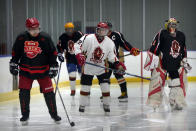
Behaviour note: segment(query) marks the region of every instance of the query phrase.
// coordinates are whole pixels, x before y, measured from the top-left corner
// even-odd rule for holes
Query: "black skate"
[[[100,97],[101,102],[103,102],[103,96]]]
[[[126,95],[122,96],[124,95],[122,95],[118,97],[119,102],[128,102],[128,96]]]
[[[20,119],[20,120],[22,124],[23,125],[27,125],[28,124],[29,116],[22,116]]]
[[[103,104],[103,108],[106,113],[109,112],[110,112],[110,108],[109,105]]]
[[[80,105],[79,110],[79,112],[84,113],[85,109],[85,106]]]
[[[51,116],[52,118],[55,122],[55,123],[60,124],[61,118],[60,116],[56,115],[55,116]]]

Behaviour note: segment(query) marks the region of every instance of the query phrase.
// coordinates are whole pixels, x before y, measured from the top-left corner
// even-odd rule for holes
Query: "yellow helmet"
[[[74,28],[74,24],[71,22],[69,22],[64,25],[65,29],[70,28]]]
[[[169,23],[173,23],[177,25],[177,23],[179,23],[179,21],[178,21],[174,18],[169,18],[169,19],[165,21],[165,29],[168,29],[168,25]]]

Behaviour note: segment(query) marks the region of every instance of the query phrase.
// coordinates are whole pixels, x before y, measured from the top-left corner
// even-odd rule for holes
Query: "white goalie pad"
[[[144,69],[148,71],[149,71],[158,67],[159,63],[159,57],[155,55],[149,51],[147,53],[146,63],[145,61]]]
[[[164,95],[163,91],[165,83],[165,79],[166,75],[165,77],[166,72],[163,69],[159,68],[155,68],[157,69],[153,69],[151,78],[154,78],[152,79],[151,80],[149,86],[149,90],[147,102],[147,105],[154,107],[159,107],[162,103],[163,95]]]
[[[171,86],[173,86],[173,88],[171,88],[169,95],[169,101],[172,108],[175,109],[179,110],[180,108],[180,110],[187,106],[186,99],[185,101],[186,93],[188,86],[187,77],[185,69],[181,67],[178,71],[179,73],[180,78],[174,79],[169,81],[168,85]],[[178,87],[175,87],[176,86]]]

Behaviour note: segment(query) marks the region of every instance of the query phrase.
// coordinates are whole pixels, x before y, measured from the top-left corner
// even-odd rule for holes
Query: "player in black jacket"
[[[19,120],[25,124],[29,118],[30,108],[29,109],[30,101],[30,90],[32,86],[33,80],[37,80],[40,86],[40,90],[44,95],[45,100],[50,114],[51,116],[56,122],[61,120],[57,113],[57,109],[56,104],[55,95],[53,91],[52,83],[51,78],[55,77],[57,75],[58,71],[58,64],[56,60],[57,54],[56,49],[49,35],[43,32],[40,32],[39,25],[39,21],[35,18],[28,18],[26,21],[26,28],[29,30],[22,33],[17,37],[12,50],[12,57],[10,61],[10,70],[11,74],[16,75],[18,75],[18,65],[20,70],[19,73],[19,90],[20,88],[19,96],[22,116],[23,117]]]
[[[79,31],[74,31],[74,27],[73,23],[69,22],[67,23],[66,23],[64,27],[65,27],[65,33],[64,33],[59,37],[59,41],[57,45],[58,53],[58,57],[59,61],[64,62],[64,58],[62,54],[65,52],[65,56],[66,60],[67,68],[69,75],[70,84],[71,92],[71,96],[75,96],[75,89],[76,73],[78,72],[80,75],[81,71],[81,67],[79,66],[75,57],[74,50],[74,43],[78,41],[83,35],[84,34]]]
[[[125,40],[123,34],[119,32],[115,31],[112,31],[112,24],[109,22],[105,22],[108,24],[110,31],[109,29],[108,37],[110,37],[113,41],[115,43],[117,56],[119,57],[119,48],[121,47],[127,51],[128,51],[134,56],[136,56],[140,54],[139,49],[133,47],[130,43]],[[115,77],[117,80],[120,86],[121,90],[121,96],[118,97],[118,98],[120,102],[124,102],[128,101],[127,86],[126,81],[123,75],[121,74],[114,73]],[[111,63],[109,63],[109,67],[113,69],[114,69],[114,65]],[[109,71],[108,75],[110,76],[108,77],[111,77],[112,71]]]
[[[171,105],[174,109],[182,109],[186,104],[184,98],[186,95],[186,91],[185,86],[187,81],[183,81],[187,78],[184,79],[184,73],[185,75],[184,70],[190,70],[190,67],[186,60],[187,54],[185,40],[185,36],[183,32],[177,30],[177,26],[178,22],[175,18],[170,18],[166,23],[166,29],[163,29],[159,32],[156,35],[149,50],[148,54],[152,54],[149,60],[145,63],[145,68],[149,67],[153,61],[153,55],[158,56],[160,60],[160,67],[152,66],[150,67],[156,67],[151,69],[152,71],[152,76],[157,74],[160,73],[160,75],[157,75],[156,78],[161,78],[156,80],[156,79],[152,80],[150,85],[155,85],[149,88],[153,88],[151,89],[153,90],[150,89],[149,96],[149,100],[157,93],[161,90],[161,86],[165,87],[164,86],[165,81],[166,77],[166,74],[168,74],[170,79],[168,81],[168,86],[171,88],[169,96],[169,100]]]

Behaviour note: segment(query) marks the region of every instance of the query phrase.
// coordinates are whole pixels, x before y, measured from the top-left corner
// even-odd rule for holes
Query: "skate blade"
[[[119,99],[119,102],[128,102],[128,98],[124,98],[126,99]]]
[[[21,121],[21,125],[23,126],[27,126],[28,124],[28,120],[26,121]]]
[[[53,121],[57,124],[61,124],[61,121],[55,121],[55,120]]]
[[[110,112],[105,112],[105,116],[110,116]]]

